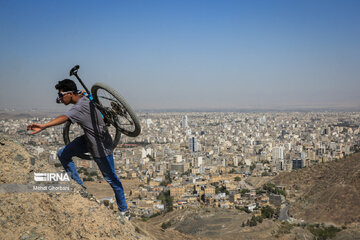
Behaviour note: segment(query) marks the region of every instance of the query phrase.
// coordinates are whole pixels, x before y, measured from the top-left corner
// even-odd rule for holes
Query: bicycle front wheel
[[[141,133],[141,129],[139,121],[136,115],[130,106],[119,93],[107,85],[103,83],[95,83],[92,87],[91,92],[93,96],[95,102],[98,103],[103,110],[102,112],[105,118],[107,118],[114,126],[117,129],[122,133],[130,137],[136,137]]]

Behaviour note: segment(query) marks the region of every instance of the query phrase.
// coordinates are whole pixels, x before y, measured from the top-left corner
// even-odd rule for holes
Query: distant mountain
[[[34,115],[22,113],[10,113],[0,112],[0,120],[11,119],[17,119],[26,118],[30,118],[34,117]]]

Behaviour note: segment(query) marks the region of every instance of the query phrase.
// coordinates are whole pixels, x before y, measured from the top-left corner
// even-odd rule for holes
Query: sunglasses
[[[59,92],[58,94],[58,98],[61,98],[67,94],[72,93],[72,91],[69,91],[65,92]]]
[[[57,103],[62,103],[61,97],[62,98],[67,94],[74,92],[72,91],[68,91],[66,92],[60,92],[59,91],[58,96],[56,100]]]

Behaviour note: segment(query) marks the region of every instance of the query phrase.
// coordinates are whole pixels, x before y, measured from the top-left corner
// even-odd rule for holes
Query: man
[[[61,149],[58,153],[58,157],[64,168],[77,183],[86,189],[78,173],[75,165],[72,159],[73,156],[79,156],[86,152],[90,152],[102,173],[106,181],[110,184],[114,191],[122,223],[124,223],[124,218],[130,219],[130,214],[127,207],[124,191],[121,181],[117,176],[114,169],[113,150],[113,142],[101,115],[99,111],[91,101],[78,90],[75,82],[69,79],[65,79],[59,82],[55,87],[58,91],[57,103],[62,103],[65,105],[73,104],[74,106],[65,114],[57,117],[49,122],[44,124],[31,124],[27,126],[27,130],[32,130],[32,135],[40,132],[46,128],[62,124],[69,120],[73,123],[79,124],[83,129],[85,134],[75,139],[70,143]]]

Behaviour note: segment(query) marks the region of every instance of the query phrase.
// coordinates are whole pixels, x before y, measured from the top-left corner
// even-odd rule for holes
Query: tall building
[[[266,118],[267,117],[263,116],[260,118],[259,119],[260,124],[265,124],[266,122]]]
[[[182,120],[181,124],[182,128],[187,128],[188,126],[188,119],[187,115],[185,115]]]
[[[203,165],[203,158],[202,157],[198,157],[197,159],[197,163],[196,166],[199,167]]]
[[[272,150],[272,156],[275,161],[278,160],[283,160],[284,158],[284,147],[274,147]]]
[[[291,150],[292,146],[292,144],[290,143],[285,143],[286,150],[289,151]]]
[[[233,160],[233,162],[234,166],[238,166],[238,162],[239,164],[238,159],[238,158],[236,155]]]
[[[188,128],[187,130],[186,128],[185,134],[188,136],[192,134],[192,132],[190,128]]]
[[[285,168],[284,160],[280,160],[279,163],[279,168],[280,170],[284,170]]]
[[[293,163],[292,168],[295,169],[303,168],[305,166],[305,162],[304,159],[293,159],[292,161]]]
[[[151,119],[147,119],[146,118],[145,123],[148,128],[150,128],[151,124],[153,124],[152,120]]]
[[[173,171],[181,174],[187,171],[188,169],[187,165],[184,163],[172,163],[170,166],[170,171]]]
[[[175,162],[177,163],[181,163],[182,161],[182,155],[175,155]]]
[[[197,152],[198,150],[198,145],[197,138],[195,137],[190,137],[189,140],[189,148],[191,152]]]

